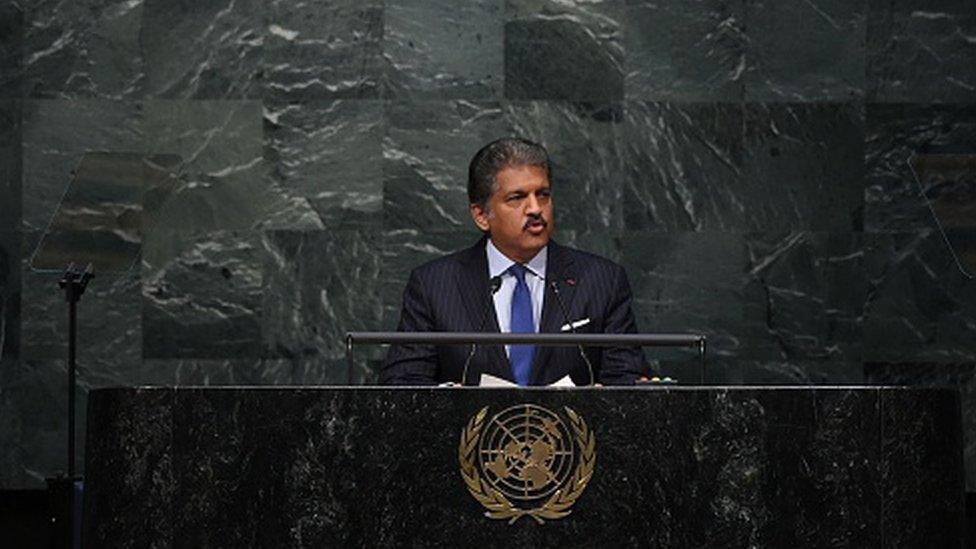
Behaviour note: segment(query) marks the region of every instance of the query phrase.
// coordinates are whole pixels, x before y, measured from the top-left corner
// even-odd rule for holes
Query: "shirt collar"
[[[502,275],[515,262],[498,250],[489,237],[486,247],[490,279]],[[533,274],[542,279],[545,279],[546,271],[548,246],[545,246],[531,259],[524,266]]]

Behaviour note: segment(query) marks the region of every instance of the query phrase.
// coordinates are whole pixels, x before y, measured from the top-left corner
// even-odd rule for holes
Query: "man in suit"
[[[425,264],[412,271],[404,293],[399,331],[475,331],[526,333],[549,333],[570,332],[570,323],[578,333],[636,333],[636,327],[631,305],[631,290],[623,268],[607,259],[557,244],[550,237],[554,228],[549,156],[543,146],[523,139],[503,138],[486,145],[474,156],[469,167],[468,193],[472,218],[484,237],[470,248]],[[568,375],[578,386],[590,383],[589,369],[576,347],[482,345],[477,348],[468,368],[465,384],[477,384],[482,372],[523,385],[548,385]],[[384,384],[425,385],[447,382],[460,382],[470,346],[393,345],[390,349],[380,378]],[[635,347],[591,348],[586,351],[599,384],[633,384],[646,372],[641,351]],[[566,311],[559,306],[560,296]]]

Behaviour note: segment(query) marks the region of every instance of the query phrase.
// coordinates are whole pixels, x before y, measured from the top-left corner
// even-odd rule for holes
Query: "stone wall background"
[[[325,384],[345,382],[342,333],[395,327],[402,284],[413,265],[472,243],[478,236],[466,215],[465,172],[469,157],[487,140],[515,133],[546,143],[555,165],[557,239],[624,263],[631,278],[641,330],[705,332],[711,339],[710,384],[908,383],[959,386],[963,392],[970,491],[976,486],[976,282],[958,270],[906,162],[912,152],[976,153],[976,14],[967,0],[677,0],[665,2],[606,0],[352,1],[5,0],[0,13],[0,488],[39,487],[44,476],[64,469],[66,310],[53,275],[33,272],[27,262],[86,151],[180,155],[180,185],[159,224],[144,238],[142,260],[129,273],[98,277],[80,304],[80,434],[88,389],[117,384]],[[687,378],[689,356],[649,352],[660,372]],[[355,382],[373,383],[382,350],[363,351]]]

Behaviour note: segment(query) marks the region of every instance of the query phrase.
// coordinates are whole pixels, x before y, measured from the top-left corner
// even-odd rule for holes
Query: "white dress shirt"
[[[517,280],[511,273],[506,272],[515,262],[499,251],[489,238],[486,248],[488,262],[489,278],[501,275],[502,283],[500,288],[493,296],[496,315],[501,333],[509,333],[511,329],[511,309],[513,296]],[[547,247],[543,247],[528,263],[524,264],[528,271],[525,278],[531,296],[535,331],[538,332],[541,319],[545,286],[545,278],[547,258]]]

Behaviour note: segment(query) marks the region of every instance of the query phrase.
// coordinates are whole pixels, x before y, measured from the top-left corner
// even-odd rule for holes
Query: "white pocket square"
[[[590,323],[591,319],[587,317],[564,325],[560,329],[560,331],[568,331],[579,328],[586,325]]]

